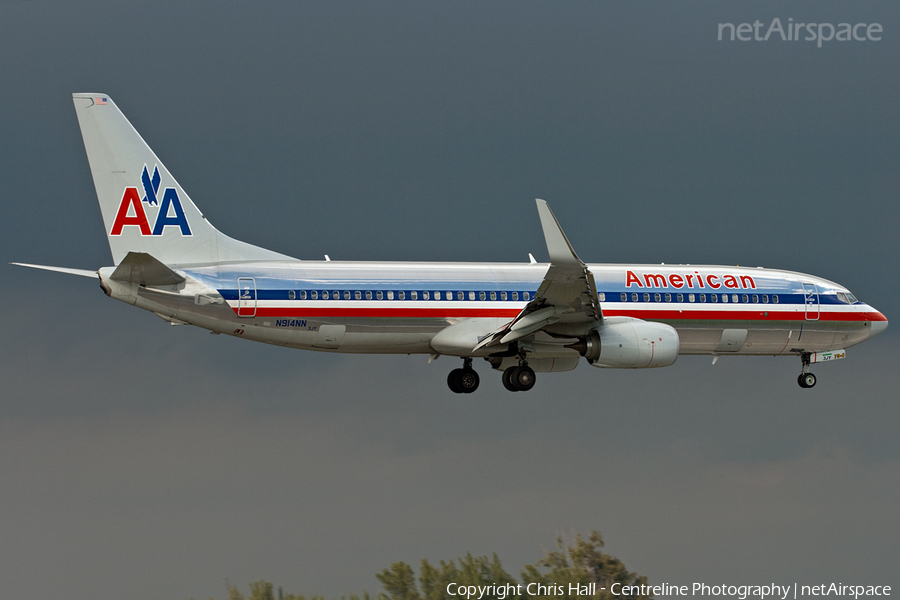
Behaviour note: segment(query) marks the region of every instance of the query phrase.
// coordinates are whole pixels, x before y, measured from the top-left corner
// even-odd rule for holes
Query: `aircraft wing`
[[[537,206],[551,262],[550,266],[534,297],[513,320],[483,338],[475,348],[475,350],[518,340],[557,323],[567,326],[566,329],[589,329],[602,323],[603,317],[597,294],[593,275],[584,263],[577,256],[546,201],[537,198]]]

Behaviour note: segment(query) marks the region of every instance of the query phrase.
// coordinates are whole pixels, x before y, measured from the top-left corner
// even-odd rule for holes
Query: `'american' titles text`
[[[687,288],[704,289],[719,289],[723,287],[731,289],[756,289],[756,285],[752,276],[746,275],[734,275],[728,274],[724,275],[710,274],[702,275],[698,270],[690,274],[671,273],[667,275],[656,273],[645,273],[637,274],[629,269],[626,273],[626,287],[651,288],[664,288],[669,287],[677,289]]]

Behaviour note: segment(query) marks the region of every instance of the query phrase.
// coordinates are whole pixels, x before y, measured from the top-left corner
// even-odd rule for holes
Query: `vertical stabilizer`
[[[117,266],[129,252],[140,252],[149,254],[167,265],[205,264],[232,261],[286,260],[290,257],[233,239],[217,231],[205,218],[178,183],[110,98],[106,94],[76,93],[73,98],[114,262]]]

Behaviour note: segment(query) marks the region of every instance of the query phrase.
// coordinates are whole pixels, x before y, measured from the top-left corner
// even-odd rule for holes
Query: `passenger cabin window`
[[[322,299],[326,300],[329,299],[329,293],[327,290],[323,290],[322,293]]]
[[[428,291],[423,291],[423,300],[429,300],[430,296]]]
[[[666,302],[670,302],[672,301],[672,297],[671,293],[666,293],[665,296],[665,300]]]
[[[779,303],[779,299],[777,295],[773,295],[772,298],[772,302],[775,303]]]
[[[733,294],[732,297],[732,301],[733,303],[737,303],[739,300],[738,301],[738,296],[737,294]]]
[[[747,294],[743,294],[742,297],[742,302],[744,303],[748,303],[749,301],[749,297]]]
[[[722,294],[722,301],[723,303],[727,303],[728,301],[728,295],[726,294]]]
[[[411,291],[410,294],[410,299],[413,300],[417,300],[418,296],[418,295],[417,291]]]
[[[406,296],[406,292],[404,291],[399,291],[398,294],[398,299],[401,300],[405,300]]]
[[[605,297],[605,293],[601,292],[598,295],[598,297],[599,301],[604,302],[605,302],[606,298]]]
[[[769,302],[769,298],[767,294],[766,294],[762,296],[762,302],[765,304]]]
[[[679,302],[679,303],[684,301],[684,295],[680,293],[678,294],[677,295],[677,302]]]
[[[632,293],[632,297],[631,298],[633,302],[637,302],[639,298],[639,295],[636,293]]]
[[[655,293],[654,296],[654,301],[656,302],[660,302],[661,300],[661,294],[659,293]]]
[[[688,296],[689,302],[693,302],[692,303],[695,301],[695,294],[689,294]]]
[[[707,299],[706,296],[706,294],[699,294],[699,300],[701,303],[705,303]]]
[[[528,292],[523,292],[523,300],[527,301],[530,300],[530,293]]]
[[[296,296],[295,292],[294,290],[290,290],[288,293],[288,296],[289,300],[294,300]]]
[[[482,291],[478,293],[478,296],[479,300],[484,301],[486,298],[486,293]]]
[[[382,291],[378,290],[380,291],[376,291],[376,299],[379,300],[383,300],[384,295]]]
[[[644,292],[643,297],[644,302],[649,302],[650,300],[650,295],[649,293],[645,293]]]
[[[314,290],[310,292],[310,295],[311,299],[315,300],[318,299],[318,291]]]
[[[754,303],[758,303],[759,301],[759,296],[756,294],[755,293],[752,297],[752,302]]]
[[[710,298],[711,302],[716,303],[718,302],[718,295],[716,294],[710,294]]]
[[[393,300],[394,298],[394,292],[392,291],[387,291],[387,299],[389,300]]]
[[[354,298],[357,300],[361,300],[362,298],[362,292],[358,290],[356,291],[354,291]]]
[[[305,290],[301,290],[299,295],[301,300],[306,300],[307,296],[307,292]]]
[[[620,297],[621,302],[626,302],[628,297],[627,294],[628,293],[622,293],[621,292]]]
[[[468,291],[468,297],[470,301],[474,301],[475,299],[475,293],[474,291],[470,291],[469,293]]]
[[[491,291],[490,294],[490,300],[492,301],[496,301],[497,299],[497,294],[495,291]]]
[[[367,290],[365,293],[366,300],[372,300],[373,298],[373,294],[371,290]]]
[[[465,299],[465,297],[464,292],[460,291],[458,292],[457,293],[457,299],[461,301]]]
[[[508,299],[507,292],[503,291],[501,292],[500,293],[500,297],[501,301],[505,301]]]

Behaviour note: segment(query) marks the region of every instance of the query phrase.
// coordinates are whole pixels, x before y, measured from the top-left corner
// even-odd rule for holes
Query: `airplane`
[[[380,262],[300,260],[228,237],[214,228],[107,94],[75,93],[73,99],[115,266],[88,270],[21,263],[17,265],[95,278],[107,296],[151,312],[173,325],[190,324],[213,332],[286,347],[327,352],[430,355],[429,361],[443,355],[461,358],[464,364],[448,373],[447,384],[454,393],[473,393],[481,382],[472,361],[481,357],[502,374],[502,384],[509,391],[530,391],[538,373],[570,371],[583,359],[600,368],[654,368],[672,365],[680,355],[730,356],[743,355],[795,356],[801,359],[800,387],[811,388],[817,383],[810,365],[844,358],[847,350],[887,329],[887,317],[836,283],[814,276],[776,269],[704,265],[585,264],[577,255],[546,201],[535,200],[551,262],[505,263]]]

